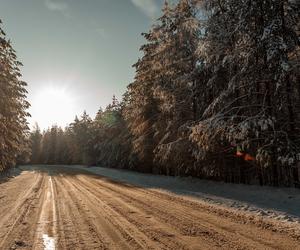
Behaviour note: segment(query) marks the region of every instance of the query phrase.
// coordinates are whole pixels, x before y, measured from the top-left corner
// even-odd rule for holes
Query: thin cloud
[[[62,1],[63,0],[45,0],[45,5],[49,10],[54,11],[58,11],[64,14],[65,15],[67,15],[67,12],[69,7],[67,3]]]
[[[131,0],[131,2],[145,14],[149,17],[151,18],[155,18],[155,17],[159,11],[159,7],[155,0]]]

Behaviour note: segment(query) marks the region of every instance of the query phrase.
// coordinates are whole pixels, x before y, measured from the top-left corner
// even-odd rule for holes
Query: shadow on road
[[[110,183],[116,184],[120,186],[123,186],[127,188],[141,188],[134,185],[132,185],[123,181],[114,180],[113,178],[107,177],[103,175],[96,174],[89,171],[83,167],[78,168],[78,166],[75,168],[71,166],[61,165],[31,165],[29,166],[24,166],[20,167],[21,172],[22,171],[33,171],[37,172],[44,173],[50,176],[78,176],[83,175],[88,176],[91,178],[100,179]]]
[[[11,168],[2,172],[0,172],[0,184],[6,182],[15,177],[21,174],[22,172],[23,171],[19,168],[17,167],[15,168]]]
[[[216,204],[226,204],[227,206],[262,214],[266,211],[273,212],[281,212],[296,218],[300,221],[300,190],[291,188],[283,188],[265,187],[223,183],[203,180],[195,178],[180,178],[138,173],[124,170],[112,169],[98,167],[86,168],[78,166],[46,166],[37,165],[21,167],[25,170],[44,172],[52,176],[66,176],[87,175],[93,178],[104,180],[108,182],[123,186],[127,188],[134,188],[161,189],[179,195],[185,195],[196,198]]]

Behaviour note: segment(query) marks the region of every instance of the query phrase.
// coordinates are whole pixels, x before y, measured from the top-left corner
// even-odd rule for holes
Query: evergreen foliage
[[[31,136],[33,148],[41,148],[41,163],[96,164],[109,167],[126,168],[169,175],[189,175],[223,181],[241,183],[259,183],[263,185],[272,185],[299,186],[300,156],[300,77],[299,20],[300,6],[297,1],[281,0],[181,0],[174,7],[165,2],[162,15],[148,32],[143,34],[146,42],[140,49],[143,55],[134,66],[136,70],[135,79],[128,87],[121,104],[114,97],[112,104],[107,107],[105,111],[100,110],[93,120],[85,113],[64,130],[54,127],[43,133],[40,147],[36,146],[40,140],[40,134],[36,129]],[[32,163],[37,160],[35,151],[32,156]]]
[[[29,132],[28,125],[26,119],[29,115],[27,111],[29,104],[26,100],[26,95],[27,93],[26,88],[27,84],[20,80],[21,76],[19,68],[22,64],[17,59],[15,52],[1,27],[0,28],[0,172],[14,166],[18,161],[25,162],[29,154],[28,138]],[[0,19],[0,26],[2,23]]]

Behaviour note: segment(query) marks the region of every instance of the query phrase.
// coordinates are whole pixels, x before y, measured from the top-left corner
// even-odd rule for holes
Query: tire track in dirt
[[[171,241],[169,237],[175,236],[171,233],[167,233],[160,230],[159,225],[162,224],[157,222],[150,225],[144,222],[148,221],[145,218],[149,216],[145,213],[142,217],[138,218],[139,222],[136,220],[132,220],[129,215],[137,216],[137,212],[131,209],[129,210],[119,209],[120,202],[117,206],[113,205],[112,201],[116,199],[116,196],[106,196],[99,190],[96,192],[89,188],[85,185],[78,184],[78,181],[76,181],[76,185],[80,187],[80,190],[85,190],[85,194],[86,193],[92,194],[93,200],[102,205],[105,209],[107,213],[113,215],[112,219],[113,218],[117,218],[123,223],[119,223],[122,228],[126,224],[126,229],[135,239],[139,239],[139,242],[143,242],[142,246],[145,248],[158,249],[184,249],[184,245],[177,241]],[[111,223],[115,224],[115,222],[110,219]],[[167,230],[172,231],[172,229],[168,227]],[[130,206],[127,203],[126,207]],[[138,235],[140,237],[135,237]],[[154,245],[154,241],[156,244]]]
[[[224,247],[236,249],[245,249],[245,247],[239,247],[233,242],[227,241],[225,237],[217,232],[202,225],[194,220],[188,220],[184,214],[176,214],[174,210],[175,206],[170,207],[169,204],[156,204],[151,200],[147,201],[146,197],[142,197],[141,199],[133,198],[138,196],[138,194],[134,192],[129,195],[123,191],[116,191],[104,185],[102,188],[98,188],[102,198],[107,189],[107,195],[113,197],[118,197],[123,200],[123,204],[130,204],[141,211],[143,211],[154,221],[154,225],[160,225],[163,230],[156,230],[156,238],[163,239],[170,235],[167,233],[171,231],[175,237],[174,241],[178,240],[182,244],[172,248],[177,249],[178,247],[181,249],[186,248],[190,248],[191,244],[197,246],[197,249],[203,249],[224,248]],[[136,220],[136,215],[132,216],[132,220]],[[89,189],[90,193],[96,187]],[[118,210],[118,203],[114,208]],[[135,188],[131,187],[131,191]],[[123,210],[119,210],[120,213]],[[122,216],[125,216],[124,212]],[[140,223],[137,220],[136,223]]]
[[[61,244],[65,245],[67,249],[108,249],[106,245],[102,236],[96,232],[94,223],[92,219],[86,212],[84,208],[80,204],[80,197],[74,197],[74,196],[68,186],[61,180],[65,177],[54,177],[56,188],[60,193],[57,200],[58,204],[58,208],[60,219],[59,221],[61,230],[58,232],[60,235],[60,231],[64,231],[64,242],[61,242],[62,238],[58,236],[60,246]]]
[[[2,221],[1,223],[6,224],[6,229],[4,237],[2,237],[0,245],[0,249],[15,249],[21,246],[24,249],[31,249],[33,244],[35,233],[34,229],[37,224],[38,218],[43,192],[44,179],[44,175],[38,173],[33,184],[29,189],[24,192],[24,196],[15,202],[15,206],[11,209],[10,213],[7,214],[9,219],[6,223]],[[35,175],[31,175],[32,177]]]
[[[53,189],[54,197],[56,197],[55,203],[54,204],[54,208],[56,212],[56,221],[57,219],[56,226],[56,233],[57,231],[56,238],[56,245],[57,249],[63,249],[61,250],[72,249],[76,249],[74,248],[67,248],[67,243],[66,238],[65,231],[67,228],[63,222],[64,222],[64,218],[62,217],[61,210],[62,205],[63,207],[64,202],[60,202],[63,200],[59,197],[59,193],[57,189],[57,185],[55,180],[54,178],[52,179],[53,185]]]
[[[168,200],[168,201],[181,204],[181,206],[204,212],[209,214],[211,213],[219,217],[226,217],[226,219],[230,219],[231,222],[242,224],[242,225],[247,224],[251,227],[254,226],[254,228],[260,227],[262,229],[267,229],[270,231],[278,233],[282,236],[281,238],[291,237],[299,241],[300,239],[300,228],[296,229],[295,227],[279,226],[279,224],[270,221],[257,218],[253,215],[247,215],[236,212],[231,211],[225,208],[219,208],[200,200],[194,198],[175,195],[168,192],[152,189],[149,190],[145,188],[139,187],[134,187],[138,190],[146,195],[150,194],[151,196],[155,196],[157,199]],[[131,184],[123,183],[111,180],[109,182],[115,183],[119,183],[119,185],[129,188],[133,186]],[[240,232],[245,236],[251,238],[248,233]],[[255,240],[258,239],[256,235]]]
[[[57,234],[56,226],[57,221],[56,214],[55,199],[53,185],[52,176],[48,177],[45,183],[44,188],[44,195],[38,222],[37,224],[35,240],[34,239],[33,249],[39,250],[40,249],[49,249],[53,250],[56,249],[56,243],[57,239],[55,238]]]
[[[93,217],[97,222],[96,229],[100,234],[102,233],[106,240],[110,244],[108,249],[157,249],[157,248],[147,237],[137,230],[121,216],[110,208],[102,199],[99,199],[86,190],[83,186],[79,185],[78,181],[76,179],[65,177],[64,180],[69,186],[69,189],[76,191],[76,195],[77,195],[82,199],[83,203],[83,207],[88,207],[88,211]],[[101,216],[98,214],[101,213]]]
[[[9,212],[12,210],[17,210],[23,207],[21,205],[25,201],[29,194],[32,189],[32,185],[35,185],[36,182],[39,177],[39,175],[34,174],[27,172],[17,177],[22,183],[23,187],[21,190],[12,180],[6,183],[2,183],[0,191],[1,191],[1,199],[0,214],[2,215],[0,218],[0,225],[4,225],[10,218],[8,217],[15,216]],[[33,178],[33,183],[29,182],[28,179],[28,175],[31,175]],[[16,194],[13,196],[14,201],[13,203],[11,202],[12,198],[10,194],[12,193]]]
[[[93,191],[93,187],[88,187],[87,183],[83,183],[79,184],[76,180],[76,185],[80,186],[80,190],[86,190],[85,192],[93,195],[95,200],[100,200],[108,206],[113,212],[118,214],[118,217],[125,218],[129,222],[129,226],[136,228],[140,231],[147,235],[148,247],[150,247],[151,241],[160,243],[155,249],[186,249],[190,248],[195,238],[183,236],[167,224],[155,219],[155,216],[150,216],[149,217],[150,213],[146,211],[138,209],[137,207],[133,206],[129,203],[125,203],[123,200],[119,199],[120,195],[116,194],[107,194],[104,189],[97,189],[97,191]],[[203,249],[207,249],[208,245],[207,246],[203,240],[201,243]],[[199,247],[199,240],[198,245]]]
[[[290,245],[286,247],[286,237],[278,235],[275,236],[276,241],[274,241],[274,234],[265,230],[262,230],[252,225],[240,225],[225,218],[216,217],[214,214],[210,214],[206,211],[203,212],[195,203],[192,208],[190,203],[187,205],[183,202],[169,197],[169,195],[155,191],[154,192],[122,183],[105,181],[98,178],[92,180],[89,177],[87,183],[94,183],[99,186],[99,190],[108,190],[123,198],[127,202],[133,202],[143,209],[147,209],[150,214],[155,212],[155,216],[174,226],[174,228],[179,228],[181,232],[186,235],[199,236],[206,232],[209,239],[219,240],[219,246],[231,248],[236,248],[241,249],[245,248],[252,249],[254,245],[258,248],[270,249],[274,248],[279,249],[284,249],[293,247],[297,245],[296,241],[291,240]],[[86,176],[80,176],[80,179],[87,178]]]
[[[84,171],[71,170],[60,167],[33,167],[38,172],[27,172],[15,178],[4,184],[0,184],[0,204],[0,212],[6,212],[0,218],[0,249],[20,249],[24,250],[35,249],[45,250],[43,234],[55,238],[55,246],[57,250],[92,249],[250,249],[300,249],[300,242],[284,234],[259,227],[254,224],[244,224],[237,218],[220,213],[212,207],[206,206],[187,197],[182,197],[161,191],[143,188],[124,183],[116,182],[104,177],[89,174]],[[9,197],[16,197],[15,200]]]

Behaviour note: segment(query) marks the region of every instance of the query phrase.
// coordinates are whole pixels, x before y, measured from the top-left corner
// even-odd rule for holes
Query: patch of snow
[[[47,234],[43,234],[43,238],[44,250],[55,250],[55,239],[53,237],[49,237]]]

